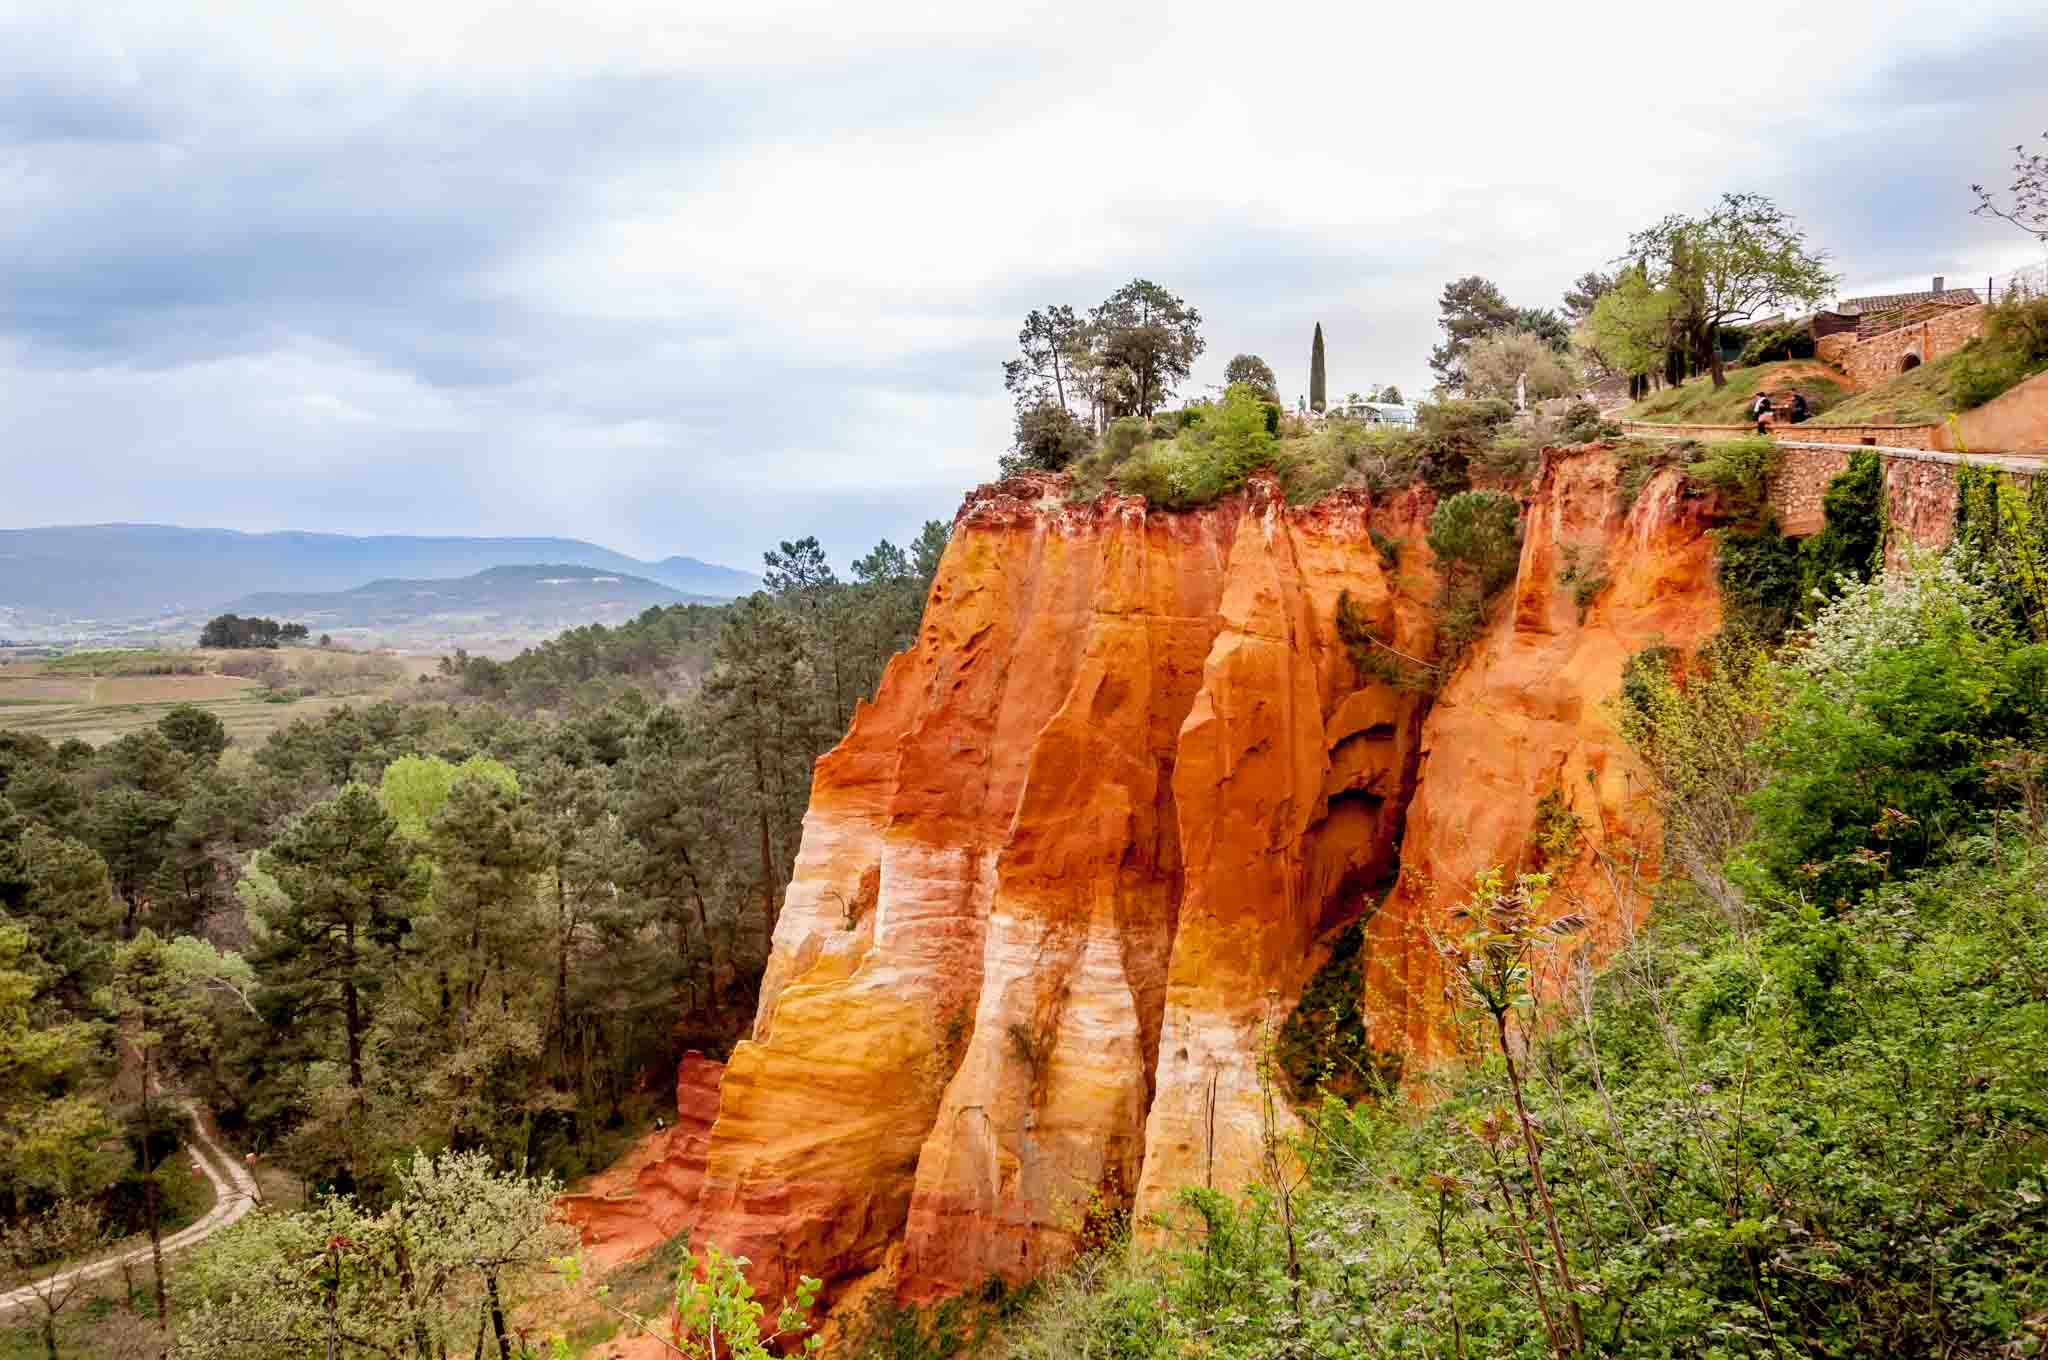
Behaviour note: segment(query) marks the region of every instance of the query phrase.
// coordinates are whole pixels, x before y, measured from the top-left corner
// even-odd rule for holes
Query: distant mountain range
[[[592,622],[619,623],[651,607],[715,598],[689,594],[643,577],[566,564],[498,566],[463,578],[382,579],[341,592],[258,592],[228,603],[226,611],[305,623],[312,634],[366,632],[381,639],[477,636],[543,636]]]
[[[300,532],[251,533],[159,525],[109,524],[0,530],[0,634],[13,624],[51,626],[80,621],[116,623],[208,614],[255,594],[347,591],[364,584],[470,577],[495,567],[563,564],[637,578],[688,596],[728,599],[759,589],[761,579],[750,573],[679,555],[648,563],[583,540],[565,538],[358,536]]]

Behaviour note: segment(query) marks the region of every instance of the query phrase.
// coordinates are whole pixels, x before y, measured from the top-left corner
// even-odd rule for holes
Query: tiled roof
[[[1956,307],[1976,305],[1981,300],[1973,289],[1947,289],[1940,293],[1926,290],[1922,291],[1841,299],[1833,310],[1839,313],[1852,313],[1873,314],[1933,303]]]

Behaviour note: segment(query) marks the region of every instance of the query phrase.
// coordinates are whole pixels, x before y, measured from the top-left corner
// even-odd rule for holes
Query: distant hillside
[[[257,534],[159,525],[113,524],[0,530],[0,617],[47,623],[78,619],[129,620],[214,612],[253,592],[333,592],[375,581],[467,577],[494,567],[562,563],[640,577],[687,595],[729,599],[760,587],[758,576],[680,555],[651,564],[582,540],[559,538],[356,536],[295,532]]]
[[[650,607],[710,601],[711,597],[689,594],[644,577],[566,564],[500,566],[455,579],[382,579],[342,592],[257,592],[229,602],[224,608],[235,613],[304,622],[312,633],[367,633],[385,641],[411,635],[452,637],[489,634],[510,637],[541,636],[595,622],[616,624],[632,619]]]

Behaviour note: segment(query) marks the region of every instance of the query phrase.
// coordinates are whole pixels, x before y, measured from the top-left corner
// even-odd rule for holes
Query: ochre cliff
[[[1418,489],[1378,503],[1350,491],[1290,509],[1270,479],[1202,511],[1153,513],[1136,497],[1069,503],[1061,478],[1031,476],[980,489],[962,507],[914,648],[898,657],[840,745],[821,760],[754,1027],[726,1063],[707,1137],[687,1113],[636,1183],[568,1203],[589,1238],[649,1244],[679,1231],[749,1257],[758,1289],[777,1297],[802,1272],[841,1282],[890,1262],[901,1297],[925,1299],[999,1277],[1023,1279],[1069,1256],[1096,1211],[1162,1212],[1188,1183],[1235,1190],[1256,1174],[1269,1115],[1256,1060],[1291,1010],[1329,932],[1369,912],[1368,998],[1376,1045],[1423,1059],[1439,1052],[1443,1001],[1426,934],[1478,870],[1525,863],[1540,797],[1556,788],[1588,830],[1559,881],[1609,938],[1641,908],[1659,837],[1641,783],[1603,708],[1628,654],[1654,642],[1689,644],[1717,626],[1702,508],[1665,472],[1622,513],[1609,460],[1598,450],[1550,455],[1530,502],[1520,576],[1489,633],[1435,701],[1360,678],[1333,625],[1347,591],[1379,637],[1412,656],[1429,653],[1435,576],[1422,535],[1433,503]],[[1566,549],[1604,555],[1611,582],[1581,617],[1556,577]],[[1627,846],[1632,877],[1602,870]]]

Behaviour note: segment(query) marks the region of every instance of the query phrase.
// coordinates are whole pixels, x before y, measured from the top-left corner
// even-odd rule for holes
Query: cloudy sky
[[[0,527],[126,519],[265,530],[573,534],[653,558],[675,551],[749,567],[772,540],[816,532],[840,560],[952,510],[1007,440],[999,368],[1029,307],[1066,300],[1084,308],[1133,275],[1161,281],[1202,309],[1209,343],[1195,389],[1240,350],[1265,355],[1289,398],[1305,387],[1311,325],[1325,325],[1334,393],[1388,381],[1420,390],[1442,282],[1479,271],[1521,303],[1551,305],[1576,273],[1611,259],[1631,228],[1739,187],[1775,194],[1835,256],[1850,292],[1976,278],[2041,258],[2024,236],[1968,216],[1972,180],[2004,184],[2013,144],[2048,129],[2048,9],[2020,3],[1729,5],[1677,27],[1639,5],[1006,5],[686,0],[487,4],[470,1],[0,0]]]

